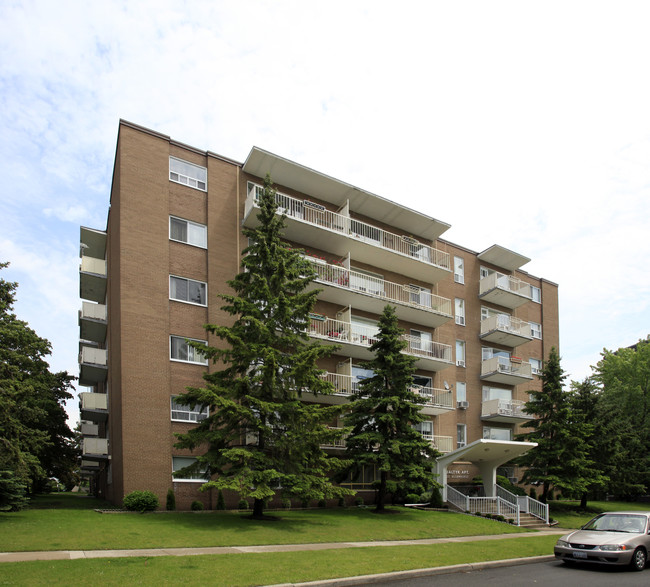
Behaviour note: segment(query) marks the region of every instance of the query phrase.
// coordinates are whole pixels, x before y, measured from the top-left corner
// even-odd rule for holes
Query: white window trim
[[[207,283],[197,280],[180,276],[174,275],[170,275],[169,286],[169,299],[177,302],[184,303],[201,307],[207,307],[208,291],[208,287]],[[185,280],[185,281],[197,283],[205,285],[205,303],[203,304],[198,303],[190,301],[172,297],[171,293],[172,287],[171,288],[172,278]]]
[[[464,284],[464,258],[456,256],[454,256],[454,283]],[[460,266],[461,272],[457,274],[456,270],[458,265],[456,262],[457,259],[460,259]]]
[[[207,226],[201,223],[194,222],[177,216],[170,215],[169,228],[169,238],[171,241],[180,243],[199,248],[207,251]],[[187,241],[179,240],[172,237],[171,226],[171,220],[174,219],[188,224],[203,228],[205,229],[206,245],[202,245]]]
[[[172,357],[172,339],[176,338],[181,339],[184,341],[187,340],[200,343],[207,345],[207,341],[203,340],[190,338],[177,335],[170,335],[169,340],[169,356],[171,361],[176,362],[195,365],[208,366],[208,361],[206,357],[203,362],[178,359]]]
[[[465,308],[464,299],[460,298],[455,298],[455,323],[458,325],[465,326]]]
[[[542,304],[541,295],[541,288],[531,285],[531,298],[534,303]],[[539,292],[539,300],[535,299],[535,297],[533,294],[534,289],[535,290]]]
[[[530,358],[529,361],[531,365],[531,370],[532,374],[537,375],[542,375],[543,369],[543,363],[541,360],[534,358]],[[532,362],[533,360],[539,362],[539,369],[535,367],[533,363]]]
[[[538,323],[532,322],[530,322],[531,330],[531,334],[532,338],[541,340],[542,338],[542,325]],[[539,328],[534,328],[537,327]]]
[[[466,382],[458,382],[457,380],[456,385],[456,400],[459,401],[467,401],[467,389]],[[459,392],[462,388],[463,391],[460,395]]]
[[[208,481],[207,473],[204,478],[183,478],[175,477],[173,473],[177,470],[174,468],[174,459],[177,458],[191,459],[196,460],[196,459],[192,457],[182,456],[175,456],[177,457],[172,456],[172,482],[193,483],[200,483],[202,484]],[[180,467],[179,470],[184,467]]]
[[[460,340],[456,340],[455,353],[456,351],[456,365],[462,367],[466,367],[466,341]],[[463,354],[463,358],[461,359],[458,358],[458,354],[459,344],[457,343],[462,343]]]
[[[201,191],[207,192],[207,168],[173,156],[169,156],[169,180],[175,183]],[[191,167],[205,171],[205,181],[202,180],[195,177],[191,177],[172,170],[171,165],[172,160],[178,161]],[[178,175],[178,179],[172,178],[172,174]],[[185,182],[180,180],[181,177],[186,178]],[[195,182],[197,185],[191,185],[191,182]],[[203,188],[198,184],[203,183]]]
[[[188,405],[176,403],[176,409],[174,409],[174,405],[175,399],[179,396],[171,396],[170,398],[171,420],[175,422],[190,423],[194,424],[202,421],[197,418],[199,417],[184,419],[174,418],[174,412],[180,412],[187,413],[191,415],[199,416],[205,414],[206,419],[209,415],[209,410],[206,405],[205,410],[200,410],[200,412],[197,408],[191,409]],[[187,408],[183,410],[177,408],[180,407]]]
[[[466,446],[467,444],[467,424],[457,423],[457,432],[456,434],[457,448],[461,448]],[[465,439],[462,441],[458,440],[459,436],[459,432],[461,429],[463,433],[462,436]]]

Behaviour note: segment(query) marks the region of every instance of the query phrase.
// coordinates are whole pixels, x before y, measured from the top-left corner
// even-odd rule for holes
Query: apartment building
[[[317,400],[344,404],[359,381],[368,375],[361,364],[372,357],[369,349],[384,305],[395,306],[409,353],[417,358],[413,386],[426,400],[419,430],[447,459],[439,473],[447,484],[462,484],[478,474],[486,475],[531,446],[513,440],[529,417],[522,410],[530,389],[539,389],[542,363],[559,340],[557,284],[522,271],[529,258],[495,244],[478,253],[443,239],[450,225],[255,147],[243,163],[185,145],[157,132],[121,120],[119,128],[106,229],[81,227],[80,385],[88,389],[79,393],[83,438],[83,469],[92,479],[98,493],[117,505],[129,491],[147,489],[158,493],[162,504],[169,487],[174,489],[180,509],[198,498],[209,508],[216,506],[216,495],[199,492],[202,479],[174,479],[173,472],[187,465],[194,455],[174,448],[175,437],[206,416],[174,400],[189,385],[201,385],[203,373],[214,368],[187,344],[187,339],[207,340],[204,323],[229,323],[218,294],[230,291],[226,282],[238,272],[245,243],[241,229],[257,224],[257,200],[265,175],[269,172],[278,190],[279,211],[287,214],[285,240],[305,251],[318,276],[312,285],[322,290],[307,329],[310,337],[325,344],[338,343],[341,351],[321,363],[337,394]],[[373,470],[349,484],[360,492],[370,492]],[[494,220],[494,240],[508,227]],[[519,475],[513,467],[502,469],[511,478]],[[324,448],[335,453],[344,445]],[[304,401],[317,401],[307,393]],[[232,504],[238,497],[226,496]]]

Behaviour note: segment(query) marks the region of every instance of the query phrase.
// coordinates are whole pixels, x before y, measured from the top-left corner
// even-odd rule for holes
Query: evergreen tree
[[[12,471],[16,479],[34,492],[44,489],[50,477],[56,477],[64,483],[73,475],[78,453],[73,447],[73,434],[67,424],[67,415],[64,408],[64,401],[73,397],[69,392],[73,378],[65,372],[52,373],[45,359],[51,352],[51,345],[47,340],[40,337],[12,312],[17,284],[0,278],[0,469]],[[5,268],[9,263],[0,263],[0,269]]]
[[[384,511],[384,501],[388,494],[399,495],[415,494],[420,495],[434,485],[432,470],[433,460],[438,454],[413,426],[425,420],[420,411],[424,399],[412,390],[416,359],[401,352],[407,345],[402,335],[394,308],[387,304],[379,321],[379,334],[370,349],[375,353],[375,358],[363,366],[373,371],[373,376],[363,380],[355,391],[349,413],[345,419],[347,425],[351,427],[351,432],[346,441],[346,451],[353,464],[349,470],[353,478],[357,477],[364,467],[375,467],[379,474],[379,479],[373,484],[377,491],[376,512]]]
[[[630,498],[650,491],[650,342],[643,341],[631,348],[623,348],[615,352],[603,350],[601,359],[595,367],[594,380],[602,386],[596,410],[596,418],[599,434],[599,458],[609,479],[608,487],[611,492],[623,498]]]
[[[542,376],[542,391],[530,391],[530,401],[525,404],[525,412],[536,417],[522,426],[533,429],[525,433],[518,438],[539,444],[517,461],[527,468],[523,475],[523,482],[541,482],[543,486],[540,501],[546,502],[551,489],[559,489],[568,494],[581,494],[588,489],[587,469],[590,463],[587,454],[587,446],[584,439],[586,434],[580,422],[576,421],[572,408],[571,395],[563,390],[563,384],[566,376],[560,365],[560,358],[554,346],[545,364]]]
[[[206,448],[206,452],[199,456],[193,470],[207,470],[214,478],[203,485],[203,489],[234,490],[243,498],[254,498],[253,519],[263,519],[265,502],[279,492],[284,496],[312,500],[348,495],[350,491],[333,485],[328,476],[341,464],[338,460],[328,458],[319,446],[331,443],[342,434],[326,426],[343,409],[338,406],[326,406],[300,401],[301,389],[322,395],[332,393],[332,386],[322,378],[316,362],[332,353],[337,347],[310,343],[305,328],[319,291],[304,291],[314,274],[307,260],[281,240],[285,217],[277,214],[276,194],[268,175],[259,198],[258,228],[243,231],[250,244],[244,252],[241,271],[229,284],[235,293],[219,296],[227,303],[221,308],[235,318],[232,326],[207,325],[206,331],[227,343],[221,347],[197,345],[198,350],[221,368],[205,375],[205,387],[188,389],[178,400],[192,406],[209,406],[209,416],[187,433],[178,436],[177,448]]]

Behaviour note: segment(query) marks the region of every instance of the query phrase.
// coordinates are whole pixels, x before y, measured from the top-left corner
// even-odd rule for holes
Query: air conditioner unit
[[[467,409],[469,406],[469,402],[467,401],[457,401],[457,408],[462,409]]]
[[[457,362],[457,366],[464,367],[466,366],[464,360],[458,360]]]
[[[456,324],[465,326],[465,317],[463,316],[456,316],[455,321]]]
[[[455,273],[454,276],[454,281],[457,283],[464,284],[464,276]]]

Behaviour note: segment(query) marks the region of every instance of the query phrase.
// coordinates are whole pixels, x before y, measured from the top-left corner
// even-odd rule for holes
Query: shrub
[[[281,501],[281,507],[284,509],[290,509],[292,504],[290,499],[286,498],[283,498]]]
[[[444,505],[441,492],[438,488],[434,488],[431,493],[430,501],[429,502],[429,506],[433,508],[442,508]]]
[[[364,505],[365,502],[364,501],[363,497],[359,496],[356,496],[354,501],[355,505],[360,506]]]
[[[327,506],[327,501],[324,499],[322,499],[318,501],[318,507],[321,508],[326,508]]]
[[[246,500],[247,499],[241,498],[238,503],[238,509],[243,510],[247,510],[249,507],[248,501]]]
[[[123,504],[126,509],[130,511],[137,511],[141,512],[154,511],[158,508],[159,504],[158,496],[150,491],[134,491],[123,497]]]
[[[194,500],[193,502],[192,500],[191,507],[190,505],[192,511],[200,511],[204,510],[204,505],[202,502],[198,500]]]
[[[406,495],[406,498],[405,503],[409,503],[411,504],[420,502],[419,501],[419,494],[410,493]]]
[[[27,504],[26,491],[26,485],[16,477],[12,470],[0,470],[0,511],[5,511],[14,512],[22,510]]]
[[[169,511],[174,511],[176,508],[176,503],[174,490],[170,488],[167,493],[166,500],[166,510]]]
[[[221,490],[218,490],[218,495],[216,507],[217,510],[224,510],[226,509],[225,500],[223,494]]]

